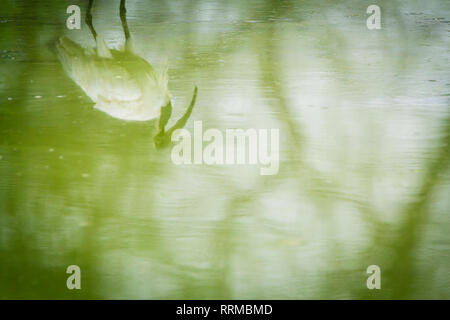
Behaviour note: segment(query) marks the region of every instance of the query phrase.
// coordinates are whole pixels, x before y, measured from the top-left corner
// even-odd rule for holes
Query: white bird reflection
[[[95,107],[113,117],[124,120],[145,121],[159,118],[159,131],[155,138],[156,145],[161,146],[168,143],[171,133],[176,129],[184,126],[192,111],[196,98],[197,88],[194,89],[194,94],[190,105],[181,119],[170,129],[166,131],[165,127],[171,115],[172,107],[169,95],[167,68],[162,72],[158,72],[144,59],[136,54],[126,20],[125,0],[120,1],[120,15],[125,37],[125,47],[121,50],[109,49],[102,36],[97,34],[93,26],[91,11],[94,0],[90,0],[86,16],[86,21],[96,42],[96,47],[84,48],[65,36],[60,38],[56,46],[58,58],[67,74],[86,94],[95,103]]]

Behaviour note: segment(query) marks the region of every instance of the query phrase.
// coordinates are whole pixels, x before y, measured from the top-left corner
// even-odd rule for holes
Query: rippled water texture
[[[127,1],[127,20],[136,53],[159,71],[168,66],[169,87],[173,106],[169,127],[183,115],[191,98],[194,85],[198,86],[197,103],[184,128],[193,131],[194,121],[201,120],[205,128],[278,128],[280,132],[280,162],[278,175],[261,176],[257,165],[175,165],[171,160],[171,148],[156,149],[153,141],[158,120],[140,122],[117,119],[94,108],[94,103],[64,71],[54,46],[63,34],[85,47],[96,44],[84,20],[88,1],[48,1],[2,0],[0,14],[0,298],[139,298],[244,299],[365,298],[450,298],[449,139],[450,130],[449,73],[450,2],[446,1],[375,1],[381,8],[382,30],[367,30],[367,1],[269,1],[259,0]],[[93,7],[93,25],[111,49],[122,46],[125,40],[119,15],[119,1],[95,0]],[[81,30],[66,29],[67,6],[79,4],[83,18]],[[81,267],[81,290],[66,289],[66,267],[75,264]],[[366,268],[374,264],[381,268],[381,290],[368,290]]]

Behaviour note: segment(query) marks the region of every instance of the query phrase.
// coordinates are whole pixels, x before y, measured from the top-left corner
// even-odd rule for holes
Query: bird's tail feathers
[[[65,55],[72,56],[78,56],[83,55],[84,51],[84,48],[66,36],[63,36],[59,38],[59,39],[56,46],[58,51],[58,53],[60,53],[64,52]]]
[[[73,68],[73,63],[76,57],[82,56],[85,50],[79,45],[67,37],[63,36],[57,41],[56,48],[56,53],[61,63],[67,74],[71,77]]]

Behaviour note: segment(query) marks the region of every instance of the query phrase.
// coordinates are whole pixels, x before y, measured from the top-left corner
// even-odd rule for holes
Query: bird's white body
[[[97,48],[83,48],[66,37],[62,37],[57,44],[57,50],[58,56],[66,72],[94,103],[96,108],[116,118],[127,120],[145,121],[160,117],[160,108],[170,102],[169,98],[167,72],[157,73],[147,61],[135,54],[130,44],[122,51],[109,49],[101,36],[96,36]]]

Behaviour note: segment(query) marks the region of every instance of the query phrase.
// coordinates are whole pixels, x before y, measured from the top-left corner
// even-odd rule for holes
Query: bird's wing
[[[94,102],[97,102],[100,96],[105,100],[124,101],[135,101],[142,98],[142,88],[139,82],[139,77],[135,74],[130,73],[128,68],[124,67],[123,59],[119,60],[111,58],[100,57],[91,49],[85,49],[66,37],[62,37],[57,45],[57,50],[59,58],[68,75],[73,79]],[[114,51],[103,48],[97,48],[97,53],[101,53],[104,55]]]

